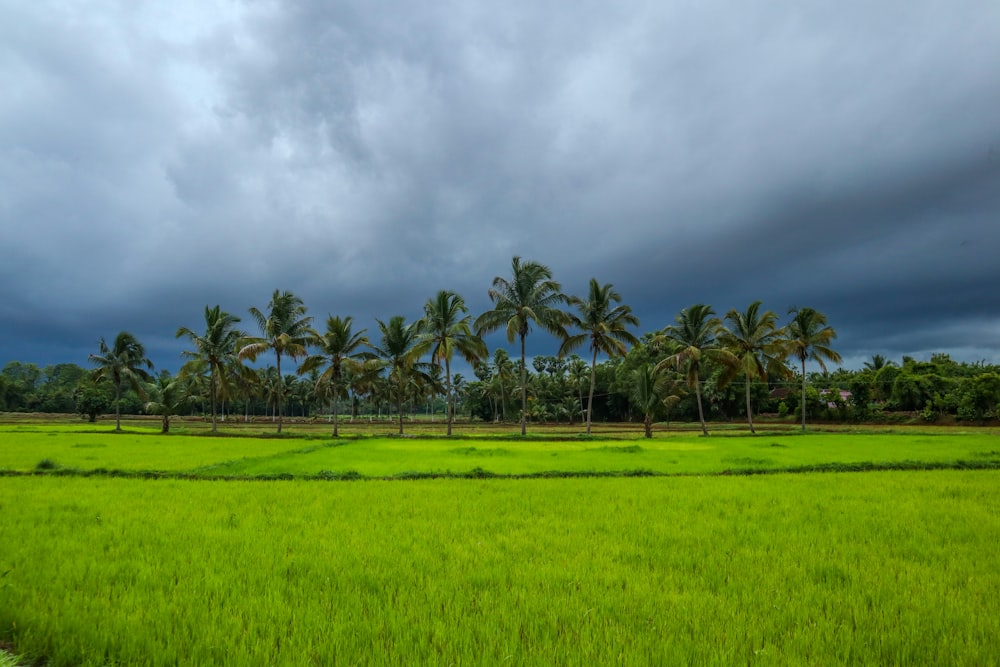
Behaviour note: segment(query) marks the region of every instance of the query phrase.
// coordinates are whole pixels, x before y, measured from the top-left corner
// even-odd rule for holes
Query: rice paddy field
[[[318,433],[284,438],[182,434],[165,436],[134,426],[122,435],[92,425],[0,424],[0,639],[25,661],[44,660],[47,665],[500,665],[687,664],[726,665],[1000,665],[1000,436],[992,431],[728,435],[658,434],[655,439],[594,438],[514,439],[492,434],[455,439],[370,437],[335,441]],[[863,464],[876,469],[868,472],[804,472]],[[634,471],[661,476],[598,476]],[[447,477],[472,472],[498,478]],[[590,476],[555,477],[559,471]]]

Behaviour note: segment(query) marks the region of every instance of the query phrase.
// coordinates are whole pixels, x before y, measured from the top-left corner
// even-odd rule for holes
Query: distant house
[[[839,393],[842,403],[846,404],[850,404],[852,396],[852,392],[844,390],[827,390],[825,389],[820,391],[820,396],[828,396],[833,391],[839,391]],[[837,408],[837,403],[828,400],[827,405],[828,408]]]

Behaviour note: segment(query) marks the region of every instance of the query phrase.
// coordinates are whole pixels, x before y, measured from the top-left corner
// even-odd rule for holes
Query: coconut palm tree
[[[707,304],[696,304],[683,310],[676,319],[676,324],[665,327],[660,335],[675,351],[656,365],[657,372],[668,366],[684,368],[686,381],[689,387],[695,391],[699,417],[704,435],[708,435],[701,398],[701,381],[700,376],[703,358],[713,360],[725,365],[731,365],[736,362],[732,355],[720,346],[717,337],[722,324],[718,317],[713,317],[715,311]]]
[[[588,342],[592,356],[590,369],[590,385],[586,416],[586,434],[591,435],[592,411],[596,376],[597,354],[602,353],[609,357],[624,356],[628,350],[627,345],[635,345],[639,340],[627,330],[628,325],[638,326],[639,320],[627,305],[614,305],[622,300],[620,295],[611,284],[600,285],[596,279],[590,278],[588,299],[584,300],[574,296],[569,298],[569,303],[577,308],[579,315],[570,313],[570,318],[573,325],[581,330],[581,333],[569,336],[562,343],[559,352],[560,357]]]
[[[153,364],[145,355],[145,348],[130,332],[122,331],[116,336],[113,346],[109,347],[103,338],[99,340],[99,353],[89,355],[89,361],[99,366],[92,373],[92,378],[96,381],[110,381],[115,389],[116,432],[121,432],[120,417],[120,405],[123,384],[128,384],[141,398],[145,398],[146,393],[142,383],[152,381],[152,376],[148,371],[153,370]]]
[[[883,355],[879,354],[873,354],[870,360],[863,363],[863,368],[872,372],[873,374],[885,367],[895,365],[895,362],[888,359]]]
[[[785,342],[788,352],[800,361],[802,376],[802,392],[800,408],[802,415],[802,430],[806,429],[806,390],[807,378],[805,370],[806,360],[816,361],[825,373],[826,369],[825,361],[840,363],[841,356],[828,345],[836,338],[836,331],[827,324],[826,316],[815,309],[794,307],[789,310],[792,319],[785,328]]]
[[[644,363],[631,372],[629,391],[629,398],[633,406],[637,408],[644,416],[644,433],[646,438],[652,438],[652,424],[653,418],[663,407],[668,410],[676,405],[680,400],[683,390],[680,386],[679,381],[663,370],[657,371],[655,365],[648,363]]]
[[[207,366],[210,377],[210,385],[209,389],[212,421],[212,433],[217,432],[217,400],[219,396],[228,396],[229,384],[227,380],[226,366],[236,354],[238,346],[245,334],[234,327],[241,319],[221,309],[219,304],[211,308],[206,305],[204,314],[205,320],[205,333],[201,335],[186,327],[179,327],[174,337],[186,337],[193,343],[195,350],[181,352],[183,357]]]
[[[380,367],[387,371],[389,381],[393,388],[399,422],[399,435],[403,434],[403,415],[402,406],[404,399],[411,395],[414,384],[429,383],[431,380],[427,373],[430,365],[418,360],[428,349],[430,344],[419,339],[422,329],[422,319],[407,325],[403,316],[393,316],[387,323],[376,319],[381,335],[380,344],[370,346],[380,363]]]
[[[315,342],[321,353],[309,356],[303,362],[298,371],[300,375],[324,367],[316,382],[316,390],[318,395],[321,385],[328,387],[333,405],[333,437],[339,437],[338,399],[347,396],[348,380],[363,370],[365,362],[375,358],[372,353],[362,348],[371,346],[365,328],[357,332],[353,331],[353,320],[351,316],[342,317],[329,315],[327,320],[326,330]]]
[[[454,414],[454,400],[450,365],[453,354],[457,351],[469,364],[475,364],[487,357],[488,351],[481,337],[473,333],[470,326],[471,316],[465,314],[468,310],[461,296],[449,291],[443,290],[427,301],[419,341],[430,348],[431,362],[440,368],[444,362],[447,420],[447,435],[451,437]]]
[[[756,379],[766,382],[768,377],[775,374],[788,375],[788,370],[784,363],[785,349],[782,338],[784,331],[777,327],[778,315],[772,311],[760,312],[761,301],[754,301],[744,313],[732,308],[724,317],[728,326],[719,333],[719,342],[734,355],[736,364],[727,368],[723,375],[723,384],[742,370],[746,383],[745,392],[747,417],[751,433],[755,433],[751,407],[751,382]]]
[[[170,417],[179,414],[186,406],[191,399],[185,378],[175,378],[165,371],[156,378],[153,386],[154,394],[154,399],[146,403],[144,408],[147,413],[161,416],[161,432],[165,434],[170,432]]]
[[[280,383],[282,378],[281,369],[282,356],[288,356],[294,360],[307,355],[307,347],[317,339],[319,335],[311,328],[312,316],[306,316],[307,310],[301,298],[288,291],[275,290],[267,307],[267,314],[252,306],[249,311],[258,326],[262,336],[245,338],[238,354],[240,358],[255,361],[257,356],[271,349],[276,355],[276,370],[279,381],[276,403],[278,423],[277,433],[282,432],[282,408],[283,388]]]
[[[482,314],[475,322],[476,334],[481,335],[505,328],[508,343],[519,337],[521,350],[521,434],[526,435],[527,404],[525,339],[534,324],[563,340],[567,338],[566,326],[570,323],[569,316],[558,307],[567,302],[567,297],[562,293],[560,284],[552,279],[551,270],[545,265],[532,261],[522,262],[520,257],[514,256],[512,260],[512,275],[510,280],[500,276],[495,277],[488,294],[495,308]]]
[[[576,354],[572,354],[569,359],[568,368],[568,380],[571,387],[575,389],[578,395],[578,403],[577,407],[574,411],[575,414],[585,414],[587,405],[584,402],[583,394],[585,383],[589,381],[590,375],[590,370],[586,362]]]

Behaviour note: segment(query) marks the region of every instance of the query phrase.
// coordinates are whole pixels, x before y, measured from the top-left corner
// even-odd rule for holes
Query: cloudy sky
[[[207,303],[242,315],[281,288],[301,295],[320,324],[328,313],[351,315],[364,327],[397,314],[416,319],[428,297],[445,288],[462,293],[475,315],[487,308],[491,278],[508,274],[513,254],[546,263],[568,293],[584,294],[590,277],[613,284],[642,319],[642,332],[662,328],[690,303],[710,303],[720,314],[758,299],[783,315],[794,304],[826,312],[847,366],[874,354],[925,356],[943,350],[961,359],[1000,362],[1000,4],[994,0],[814,0],[554,2],[387,2],[306,0],[0,1],[0,361],[85,364],[99,341],[127,328],[141,338],[157,367],[178,367],[177,326],[201,329]],[[540,334],[528,339],[537,353],[551,353],[555,345]]]

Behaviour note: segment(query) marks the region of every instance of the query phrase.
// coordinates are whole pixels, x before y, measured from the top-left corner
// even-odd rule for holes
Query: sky
[[[461,293],[474,317],[490,307],[487,292],[495,276],[508,276],[513,255],[547,264],[566,293],[585,296],[589,279],[613,285],[642,321],[636,334],[661,329],[692,303],[709,303],[719,315],[758,300],[785,320],[790,306],[809,306],[826,314],[847,368],[879,353],[895,360],[944,352],[960,360],[1000,363],[1000,7],[996,0],[747,0],[430,2],[292,0],[0,1],[0,361],[86,364],[101,340],[126,329],[140,338],[157,368],[177,369],[187,342],[174,338],[178,326],[204,330],[204,306],[220,304],[253,332],[248,307],[264,308],[276,288],[301,296],[320,330],[329,314],[350,315],[375,338],[376,319],[419,318],[425,302],[441,288]],[[554,354],[557,341],[540,331],[528,337],[529,354]]]

